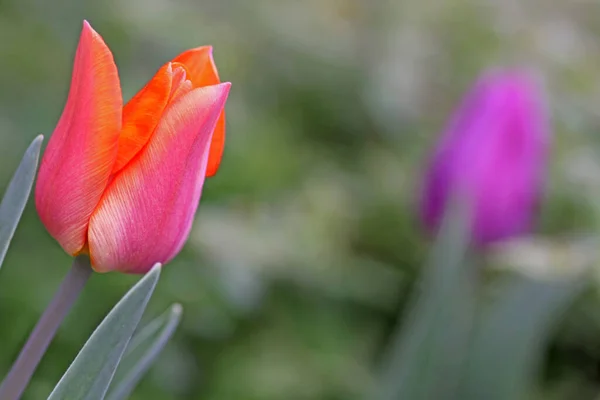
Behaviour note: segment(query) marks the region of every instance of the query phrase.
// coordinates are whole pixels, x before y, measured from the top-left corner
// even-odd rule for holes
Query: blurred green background
[[[50,135],[65,103],[75,48],[83,19],[88,19],[113,51],[119,70],[125,99],[129,99],[162,64],[187,48],[211,43],[222,79],[233,83],[228,105],[227,146],[219,175],[207,182],[191,237],[183,252],[165,268],[147,314],[154,317],[176,301],[184,305],[184,317],[178,332],[133,396],[134,400],[172,399],[325,400],[359,399],[375,383],[377,368],[426,255],[430,244],[416,217],[419,183],[427,153],[453,107],[482,69],[496,65],[524,65],[538,69],[546,79],[553,115],[555,143],[547,193],[541,212],[537,239],[529,238],[490,252],[488,263],[539,276],[555,276],[595,264],[598,248],[594,233],[599,224],[600,162],[598,131],[600,123],[600,2],[465,0],[446,2],[430,0],[134,0],[84,1],[0,0],[0,189],[6,186],[29,142],[38,134]],[[0,373],[5,373],[68,268],[70,260],[44,230],[30,201],[2,269],[0,283]],[[595,399],[600,393],[600,301],[593,287],[573,305],[551,336],[532,398]],[[96,325],[138,277],[115,274],[95,275],[41,363],[25,399],[44,399]]]

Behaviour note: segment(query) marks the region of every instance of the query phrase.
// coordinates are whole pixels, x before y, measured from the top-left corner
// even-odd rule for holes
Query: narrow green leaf
[[[35,138],[26,151],[18,167],[9,184],[0,204],[0,268],[1,266],[26,204],[29,197],[36,173],[43,136],[40,135]]]
[[[466,204],[457,204],[447,214],[432,252],[429,264],[425,266],[409,307],[407,317],[393,338],[383,368],[383,373],[374,397],[378,400],[408,399],[413,400],[448,398],[458,387],[460,380],[460,374],[471,331],[476,301],[474,269],[466,263],[470,234],[469,230],[470,220]]]
[[[102,400],[105,396],[111,381],[126,348],[140,320],[160,276],[160,264],[156,264],[116,305],[93,333],[50,395],[48,400]]]
[[[516,400],[526,398],[547,341],[554,325],[572,301],[585,287],[585,281],[582,277],[565,279],[558,281],[544,281],[518,276],[512,278],[505,284],[495,300],[482,314],[475,333],[469,355],[464,382],[458,398],[462,400]]]
[[[150,367],[173,334],[179,323],[182,313],[182,308],[180,304],[174,304],[164,313],[152,321],[134,336],[121,363],[117,372],[117,376],[123,376],[108,396],[108,400],[123,400],[127,399],[138,383]]]

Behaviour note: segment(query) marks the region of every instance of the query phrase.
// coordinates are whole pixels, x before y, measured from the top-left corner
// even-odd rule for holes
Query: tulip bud
[[[187,238],[200,197],[205,177],[214,175],[219,166],[224,140],[224,107],[231,84],[220,82],[212,56],[212,49],[207,46],[186,51],[162,67],[143,89],[123,106],[118,72],[111,53],[99,34],[85,21],[76,54],[70,90],[64,110],[50,139],[41,163],[35,193],[36,207],[42,221],[49,232],[70,255],[89,253],[94,269],[102,272],[114,270],[135,273],[145,273],[157,262],[166,263],[178,253]]]
[[[452,197],[462,198],[470,208],[472,241],[479,246],[525,233],[530,230],[543,185],[550,140],[549,126],[540,90],[531,76],[523,72],[500,70],[488,72],[480,79],[461,105],[443,133],[430,161],[425,177],[421,205],[421,216],[427,228],[432,231],[437,230]]]

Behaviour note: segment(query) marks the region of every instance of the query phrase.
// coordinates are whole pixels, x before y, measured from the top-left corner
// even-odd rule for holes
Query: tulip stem
[[[42,315],[8,374],[0,387],[0,400],[18,400],[24,391],[44,354],[62,322],[74,304],[92,273],[89,257],[81,254],[74,259],[71,269],[65,277],[50,303]]]

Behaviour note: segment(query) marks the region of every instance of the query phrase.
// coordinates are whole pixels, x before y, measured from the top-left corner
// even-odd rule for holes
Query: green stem
[[[62,322],[74,304],[92,273],[89,257],[82,255],[75,258],[70,270],[64,279],[54,297],[42,315],[8,374],[0,386],[0,400],[18,400],[27,386],[40,361]]]

